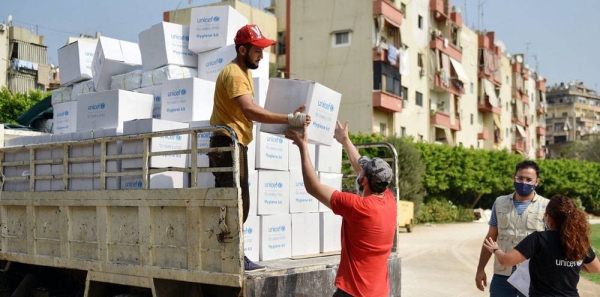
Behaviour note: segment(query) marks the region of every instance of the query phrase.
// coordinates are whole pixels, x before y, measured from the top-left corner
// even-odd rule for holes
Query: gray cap
[[[390,166],[387,162],[380,158],[375,158],[371,159],[365,156],[361,156],[358,161],[359,165],[363,168],[364,175],[370,182],[374,184],[381,183],[390,183],[393,176],[393,172]]]

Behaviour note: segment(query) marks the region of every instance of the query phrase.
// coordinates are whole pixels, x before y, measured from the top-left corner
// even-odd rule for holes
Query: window
[[[400,9],[402,13],[402,16],[405,20],[406,18],[406,4],[402,3],[400,5]]]
[[[350,31],[342,31],[338,32],[334,32],[333,37],[333,47],[346,46],[350,45],[351,40]]]
[[[406,129],[405,127],[401,127],[401,137],[405,137],[406,135]]]
[[[509,77],[507,74],[506,79],[506,84],[510,83],[509,82]]]
[[[562,112],[562,117],[567,117],[568,115],[568,113],[566,112]]]
[[[422,93],[418,92],[415,93],[416,97],[416,105],[421,106],[423,106],[423,100],[422,96],[423,97]]]
[[[285,55],[286,53],[286,41],[285,43],[286,36],[286,32],[284,31],[280,32],[278,32],[277,43],[277,54],[280,55]]]
[[[419,29],[423,29],[423,18],[420,14],[418,17],[418,27]]]
[[[384,123],[380,123],[380,134],[385,137],[387,137],[387,125]]]
[[[470,91],[472,95],[474,92],[474,83],[471,82],[470,85]]]
[[[507,127],[505,130],[505,135],[507,135],[507,136],[511,134],[509,134],[509,130]]]
[[[474,116],[471,112],[470,117],[470,122],[472,126],[474,123]]]
[[[418,67],[423,67],[423,58],[421,53],[417,53],[417,63]]]
[[[402,88],[402,92],[401,97],[403,100],[408,101],[409,99],[409,95],[408,88],[403,86]]]

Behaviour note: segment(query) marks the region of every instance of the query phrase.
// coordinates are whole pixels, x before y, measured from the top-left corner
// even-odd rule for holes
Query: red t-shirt
[[[335,286],[355,297],[366,296],[370,297],[389,296],[389,278],[387,261],[389,257],[393,243],[396,225],[397,209],[396,201],[391,191],[385,190],[383,198],[372,196],[361,197],[355,194],[336,191],[331,196],[331,207],[334,213],[342,216],[341,243],[341,259],[335,282]]]

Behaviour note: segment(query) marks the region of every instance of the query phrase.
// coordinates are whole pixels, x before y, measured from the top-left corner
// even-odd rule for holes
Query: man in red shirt
[[[341,258],[335,282],[337,289],[333,296],[338,297],[350,296],[359,297],[387,297],[389,293],[389,278],[387,261],[391,252],[395,231],[397,211],[396,199],[387,187],[394,173],[388,163],[379,158],[370,159],[359,155],[358,151],[348,137],[348,121],[343,126],[338,120],[334,137],[344,148],[351,164],[357,175],[356,183],[360,195],[338,191],[331,187],[321,184],[310,159],[308,151],[306,128],[303,134],[289,128],[285,134],[300,150],[303,179],[307,192],[343,218],[341,234]]]

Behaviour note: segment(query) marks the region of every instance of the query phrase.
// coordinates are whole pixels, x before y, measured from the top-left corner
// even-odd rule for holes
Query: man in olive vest
[[[539,182],[539,166],[533,161],[528,160],[517,163],[514,178],[513,176],[515,192],[508,195],[504,195],[496,198],[489,223],[489,230],[485,238],[490,237],[496,241],[502,251],[507,252],[512,249],[524,238],[531,233],[545,230],[543,218],[549,200],[537,194],[535,189]],[[505,297],[524,296],[506,280],[517,267],[502,267],[495,259],[494,272],[490,285],[490,297],[500,296]],[[477,288],[483,292],[487,284],[487,277],[484,270],[492,254],[482,246],[475,279]]]

